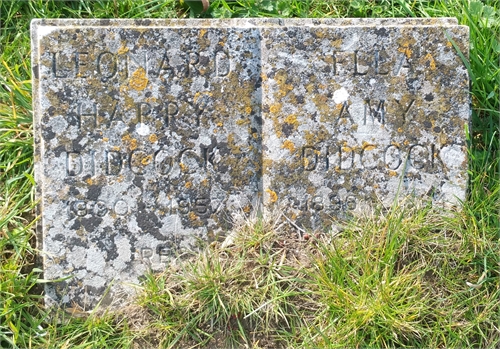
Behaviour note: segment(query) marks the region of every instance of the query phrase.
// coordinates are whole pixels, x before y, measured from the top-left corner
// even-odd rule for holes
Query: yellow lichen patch
[[[447,144],[448,140],[447,134],[446,136],[444,133],[440,133],[439,136],[439,140],[440,144],[445,145],[443,144]]]
[[[326,34],[324,29],[322,30],[318,30],[314,32],[316,33],[314,33],[317,38],[321,38],[325,37]]]
[[[156,134],[151,134],[149,137],[149,141],[152,143],[154,143],[158,141],[158,136],[157,138]]]
[[[222,122],[219,122],[216,124],[218,127],[222,127],[223,125],[223,123]]]
[[[133,150],[137,148],[137,139],[130,137],[130,135],[126,135],[122,137],[122,141],[126,144],[129,150]]]
[[[197,219],[197,217],[195,213],[191,211],[192,212],[189,212],[188,216],[191,221],[193,221]]]
[[[190,188],[192,187],[192,183],[193,182],[189,181],[185,183],[185,187],[189,189]]]
[[[434,59],[430,53],[428,53],[424,58],[424,62],[428,61],[429,62],[429,66],[431,70],[435,70],[436,68],[436,64],[434,60]]]
[[[278,113],[281,109],[282,105],[280,103],[276,103],[276,104],[271,105],[269,110],[270,110],[271,113]]]
[[[406,146],[407,146],[411,143],[407,140],[406,140],[402,143]]]
[[[401,127],[397,129],[397,131],[398,133],[402,133],[403,131],[403,130]]]
[[[392,170],[389,171],[389,176],[393,177],[397,176],[397,172]]]
[[[253,109],[249,106],[248,105],[245,109],[245,111],[247,114],[251,114],[252,110]]]
[[[248,119],[238,119],[236,122],[236,124],[240,126],[243,125],[248,124],[250,123],[250,119],[246,118]]]
[[[451,47],[454,45],[449,41],[447,41],[446,45],[447,47]]]
[[[397,142],[392,141],[391,143],[393,146],[400,147],[400,144]]]
[[[130,143],[128,145],[129,150],[135,150],[137,147],[137,140],[135,139],[131,139]]]
[[[148,83],[148,80],[146,76],[146,72],[144,68],[141,67],[136,70],[132,75],[129,82],[129,86],[133,89],[138,90],[136,91],[141,91],[145,89]]]
[[[305,86],[305,87],[308,93],[314,93],[315,88],[316,88],[315,84],[311,83]]]
[[[201,185],[206,187],[210,184],[209,183],[208,179],[204,179],[201,181]]]
[[[109,138],[105,137],[103,139],[104,142],[108,142],[109,140]]]
[[[371,144],[365,141],[363,141],[362,146],[363,149],[366,150],[371,150],[376,149],[376,145]]]
[[[407,42],[405,43],[403,43],[402,47],[398,48],[398,51],[405,54],[407,58],[410,58],[413,52],[410,48],[410,44]]]
[[[285,123],[292,125],[296,127],[298,127],[299,122],[298,124],[297,116],[294,114],[290,114],[292,115],[289,115],[284,119]]]
[[[277,192],[275,192],[270,189],[266,189],[265,191],[270,195],[270,202],[273,203],[277,201],[278,197],[276,193]]]
[[[128,52],[129,51],[128,46],[127,48],[125,43],[124,42],[123,46],[118,49],[117,53],[120,54],[124,54]]]
[[[92,185],[93,184],[93,180],[91,178],[87,178],[89,179],[86,179],[86,183],[89,185]]]
[[[205,29],[200,29],[199,36],[200,37],[202,37],[206,34],[207,30]]]
[[[338,39],[337,39],[331,42],[331,46],[336,48],[340,48],[342,44],[342,39],[340,38]]]
[[[141,160],[142,165],[146,166],[147,164],[148,166],[149,162],[150,164],[153,158],[152,155],[149,155],[145,157]]]
[[[112,149],[114,151],[119,151],[120,149],[120,147],[118,146],[113,146]]]
[[[345,146],[343,147],[342,148],[342,152],[347,153],[349,153],[354,150],[350,147],[346,146]]]
[[[194,95],[193,100],[196,103],[200,97],[205,96],[205,95],[211,97],[213,97],[213,93],[209,92],[198,92]]]
[[[251,210],[251,206],[249,205],[247,205],[243,207],[243,211],[246,213],[249,213]]]
[[[282,148],[287,149],[292,153],[295,151],[295,147],[293,142],[289,140],[285,140],[283,144]]]
[[[228,135],[228,146],[231,150],[233,154],[241,154],[241,147],[236,144],[235,137],[233,133],[232,133]]]
[[[309,159],[306,157],[304,157],[303,160],[303,164],[304,168],[307,168],[309,164]]]
[[[182,172],[187,172],[188,168],[184,163],[179,163],[180,168]]]

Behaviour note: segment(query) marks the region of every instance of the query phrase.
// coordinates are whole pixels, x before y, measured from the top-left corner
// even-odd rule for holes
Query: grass
[[[500,210],[499,99],[500,9],[497,1],[436,0],[430,1],[379,0],[334,1],[318,0],[212,0],[208,11],[191,1],[178,2],[173,0],[0,1],[0,347],[12,348],[165,347],[211,346],[282,347],[464,347],[491,348],[500,346],[499,316],[500,312]],[[32,18],[132,18],[201,17],[257,17],[455,17],[470,28],[471,50],[465,62],[470,74],[473,110],[469,141],[469,195],[460,208],[446,211],[408,203],[368,217],[356,217],[335,233],[305,236],[276,224],[278,219],[263,220],[256,217],[234,232],[232,245],[213,244],[198,256],[172,267],[163,274],[147,275],[141,286],[142,294],[136,303],[114,312],[98,310],[92,313],[59,313],[49,317],[42,306],[38,289],[43,283],[35,263],[33,227],[35,223],[32,135],[29,22]]]

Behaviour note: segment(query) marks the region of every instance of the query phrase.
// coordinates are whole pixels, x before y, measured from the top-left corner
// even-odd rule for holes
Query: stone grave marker
[[[320,229],[379,200],[388,204],[398,195],[430,196],[435,203],[455,202],[465,196],[466,167],[464,127],[469,118],[468,75],[453,45],[467,53],[468,31],[453,19],[236,19],[228,20],[33,20],[32,25],[32,50],[35,145],[35,173],[41,218],[37,228],[46,279],[72,278],[46,285],[46,304],[76,304],[90,310],[106,294],[102,305],[112,305],[133,293],[131,286],[148,270],[160,271],[173,258],[197,249],[199,244],[223,234],[252,212],[277,206],[300,227]]]
[[[455,204],[464,198],[467,179],[465,127],[469,119],[468,73],[452,43],[467,55],[468,49],[468,27],[453,25],[417,25],[411,24],[374,26],[367,20],[348,25],[310,27],[284,26],[278,30],[262,28],[262,36],[267,41],[262,45],[263,111],[263,177],[264,199],[267,207],[280,206],[291,220],[303,228],[326,229],[333,219],[342,219],[375,203],[390,205],[397,197],[414,196],[442,204]]]
[[[33,25],[35,94],[36,160],[36,177],[39,191],[45,278],[50,279],[73,274],[73,279],[46,286],[47,299],[65,303],[72,301],[86,307],[95,305],[111,282],[135,281],[150,268],[160,271],[169,259],[186,251],[196,250],[198,242],[229,230],[237,216],[250,211],[258,199],[260,160],[260,98],[258,84],[260,77],[259,31],[255,28],[226,28],[222,26],[199,28],[189,26],[167,27],[147,21],[35,21]],[[116,296],[112,292],[107,303]]]

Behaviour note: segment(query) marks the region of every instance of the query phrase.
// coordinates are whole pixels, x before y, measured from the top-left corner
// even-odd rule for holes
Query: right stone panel
[[[279,205],[287,217],[303,228],[320,229],[331,224],[332,219],[341,219],[377,203],[389,204],[408,195],[429,199],[436,204],[454,204],[465,198],[467,176],[465,126],[469,119],[468,73],[458,53],[456,47],[467,57],[468,47],[468,28],[464,26],[357,26],[307,27],[284,26],[280,31],[262,28],[263,146],[263,174],[264,204],[268,210]]]

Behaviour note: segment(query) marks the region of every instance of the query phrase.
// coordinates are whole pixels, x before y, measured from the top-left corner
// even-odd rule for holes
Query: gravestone
[[[331,225],[331,219],[343,219],[358,211],[365,211],[375,202],[389,206],[398,197],[403,198],[409,195],[427,199],[435,203],[455,203],[464,199],[467,177],[465,126],[469,118],[468,74],[453,44],[466,54],[468,50],[468,27],[452,25],[395,25],[388,23],[382,26],[362,25],[303,27],[284,27],[279,31],[263,27],[262,35],[267,41],[262,45],[263,109],[263,184],[266,207],[279,206],[291,220],[303,228],[323,229]]]
[[[264,205],[264,213],[276,206],[301,228],[320,229],[380,201],[388,205],[398,195],[428,196],[435,204],[454,203],[464,198],[466,181],[465,128],[469,116],[468,77],[454,46],[467,54],[467,28],[458,26],[455,19],[240,19],[234,20],[36,20],[32,21],[32,50],[35,139],[35,173],[41,218],[37,226],[46,279],[72,278],[46,285],[47,304],[77,304],[86,309],[94,307],[105,293],[104,305],[115,304],[134,292],[127,284],[136,282],[147,270],[161,271],[171,259],[196,250],[204,241],[217,238]]]

